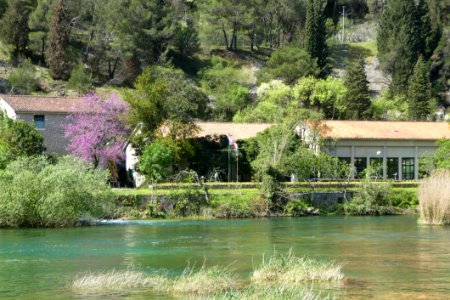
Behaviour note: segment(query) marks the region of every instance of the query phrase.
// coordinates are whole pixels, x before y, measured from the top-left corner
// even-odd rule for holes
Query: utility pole
[[[343,45],[344,41],[345,25],[345,6],[343,6],[342,19],[342,31],[341,42]]]

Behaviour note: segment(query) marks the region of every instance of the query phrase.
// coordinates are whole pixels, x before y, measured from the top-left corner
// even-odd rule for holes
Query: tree
[[[71,154],[92,163],[96,169],[98,166],[106,167],[108,162],[112,162],[116,163],[124,158],[124,147],[129,135],[129,131],[123,118],[128,111],[128,105],[124,102],[115,94],[111,94],[104,98],[94,93],[84,97],[84,104],[81,112],[71,115],[71,123],[65,126],[65,136],[69,141],[67,149]]]
[[[287,46],[272,53],[270,58],[267,63],[267,66],[261,71],[263,77],[266,72],[270,79],[281,79],[287,84],[293,84],[303,77],[310,76],[315,76],[319,75],[319,70],[317,64],[317,59],[313,58],[305,51],[291,46]],[[261,77],[260,73],[257,74]]]
[[[347,75],[344,83],[347,89],[345,100],[346,105],[347,109],[347,118],[352,119],[369,119],[371,116],[371,105],[370,94],[365,69],[365,61],[362,57],[351,64],[350,64],[347,70]]]
[[[326,79],[318,79],[311,77],[305,77],[298,82],[293,88],[293,96],[299,108],[300,107],[317,110],[323,113],[325,119],[342,119],[346,113],[345,97],[347,93],[347,90],[342,81],[342,80],[330,77]]]
[[[193,24],[187,23],[189,24],[179,26],[176,28],[174,36],[174,44],[177,50],[183,55],[189,57],[196,53],[200,50],[200,42],[198,36],[198,32],[196,28],[195,28]]]
[[[86,72],[85,71],[84,66],[81,64],[72,70],[70,78],[67,84],[68,88],[75,89],[77,92],[79,96],[80,96],[88,92],[92,88],[92,84],[91,75]]]
[[[415,1],[405,0],[398,0],[396,1],[388,1],[380,23],[377,40],[378,50],[378,55],[382,69],[392,77],[391,87],[394,92],[407,93],[409,80],[413,72],[412,66],[416,64],[419,55],[423,55],[425,59],[429,58],[436,47],[439,40],[440,30],[438,23],[431,21],[428,1],[420,0],[416,6]]]
[[[55,79],[60,79],[67,80],[70,76],[70,58],[68,50],[69,44],[69,26],[66,15],[65,0],[58,0],[55,4],[54,14],[53,14],[49,36],[49,44],[46,50],[46,60],[49,66],[50,75]]]
[[[429,78],[429,73],[428,66],[421,56],[417,62],[414,68],[414,72],[410,82],[408,93],[409,95],[409,118],[412,120],[426,120],[430,113],[431,85]]]
[[[327,64],[328,48],[326,41],[326,19],[323,12],[323,0],[308,0],[306,8],[307,8],[306,23],[305,49],[311,57],[317,59],[317,64],[323,73]]]
[[[174,146],[170,139],[161,138],[154,141],[146,146],[142,155],[140,159],[139,169],[152,181],[163,180],[170,174],[168,170],[172,163],[175,155]]]
[[[36,8],[32,12],[29,19],[30,34],[29,32],[30,43],[29,47],[32,52],[41,55],[41,63],[44,64],[45,60],[45,52],[49,29],[53,12],[54,5],[54,0],[38,0]]]
[[[1,38],[5,44],[11,45],[13,49],[12,54],[12,59],[14,64],[17,64],[20,56],[24,54],[29,42],[28,35],[29,31],[28,22],[29,16],[32,10],[32,0],[9,0],[7,8],[0,23],[0,34]]]

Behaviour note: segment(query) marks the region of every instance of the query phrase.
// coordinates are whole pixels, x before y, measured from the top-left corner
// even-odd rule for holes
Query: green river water
[[[416,299],[450,299],[450,227],[417,225],[417,216],[398,216],[394,217],[321,217],[236,220],[162,221],[150,222],[144,225],[109,225],[79,228],[59,229],[22,229],[18,230],[0,229],[0,299],[84,299],[87,295],[77,295],[67,287],[78,274],[89,271],[97,272],[133,268],[147,273],[157,269],[165,269],[172,275],[180,274],[189,262],[200,264],[205,260],[208,266],[218,265],[229,266],[243,278],[247,278],[255,265],[261,261],[263,254],[270,255],[273,251],[284,252],[292,248],[295,254],[345,263],[343,270],[346,280],[339,286],[329,286],[324,290],[337,298]],[[123,294],[96,296],[90,298],[124,298],[133,299],[166,298],[147,291],[129,291]]]

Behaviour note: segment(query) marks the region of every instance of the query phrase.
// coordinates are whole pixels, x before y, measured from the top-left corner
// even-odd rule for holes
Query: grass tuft
[[[426,224],[441,225],[450,224],[450,170],[436,170],[430,177],[423,180],[419,187],[419,204],[421,221]]]
[[[285,255],[275,253],[267,260],[263,258],[262,265],[254,270],[251,278],[251,282],[261,284],[274,283],[282,285],[294,285],[310,281],[318,281],[322,282],[327,281],[338,281],[342,280],[344,276],[341,270],[342,269],[342,265],[327,261],[319,261],[304,257],[297,257],[290,251]]]
[[[193,295],[210,296],[222,293],[230,292],[238,286],[236,278],[230,271],[228,268],[220,268],[217,266],[210,268],[206,268],[203,265],[200,270],[196,271],[191,267],[186,268],[182,275],[175,279],[169,291],[177,295]]]
[[[98,292],[123,290],[133,288],[151,288],[157,290],[165,290],[169,280],[164,276],[161,275],[149,276],[143,273],[130,270],[124,271],[116,271],[114,270],[107,273],[88,273],[77,277],[72,284],[72,289],[83,293]]]

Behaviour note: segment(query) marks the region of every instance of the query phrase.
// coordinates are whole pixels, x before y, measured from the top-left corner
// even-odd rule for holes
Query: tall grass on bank
[[[338,281],[342,280],[344,276],[342,272],[342,265],[327,261],[320,261],[304,257],[296,257],[290,250],[287,255],[275,253],[268,259],[263,259],[261,266],[257,267],[253,272],[250,280],[254,283],[261,283],[265,284],[270,283],[293,285],[310,281]]]
[[[114,270],[107,273],[87,273],[79,276],[72,282],[72,289],[78,292],[83,292],[85,293],[124,290],[132,288],[151,288],[157,290],[165,289],[168,283],[168,279],[162,275],[149,276],[144,273],[131,270],[121,271],[116,271]]]
[[[175,279],[170,287],[170,292],[177,295],[200,295],[204,296],[213,295],[220,293],[225,293],[237,288],[238,282],[235,275],[227,268],[222,268],[215,266],[211,268],[207,268],[203,265],[200,270],[196,271],[192,267],[188,267],[184,270],[183,274]]]
[[[430,177],[423,180],[419,187],[419,204],[421,221],[426,224],[439,225],[450,224],[450,170],[436,170]]]
[[[262,265],[255,268],[247,285],[241,280],[228,268],[215,267],[207,268],[203,265],[200,269],[196,270],[191,267],[186,268],[181,275],[171,278],[163,274],[150,275],[132,270],[128,271],[114,271],[106,273],[90,273],[79,276],[72,282],[71,288],[75,293],[88,294],[99,294],[124,291],[131,289],[147,289],[177,297],[185,298],[198,297],[212,299],[317,299],[325,298],[316,294],[307,284],[311,282],[334,282],[342,280],[344,275],[341,271],[341,265],[337,265],[331,262],[322,262],[307,258],[295,257],[291,250],[287,255],[274,254],[267,260],[263,259]]]

